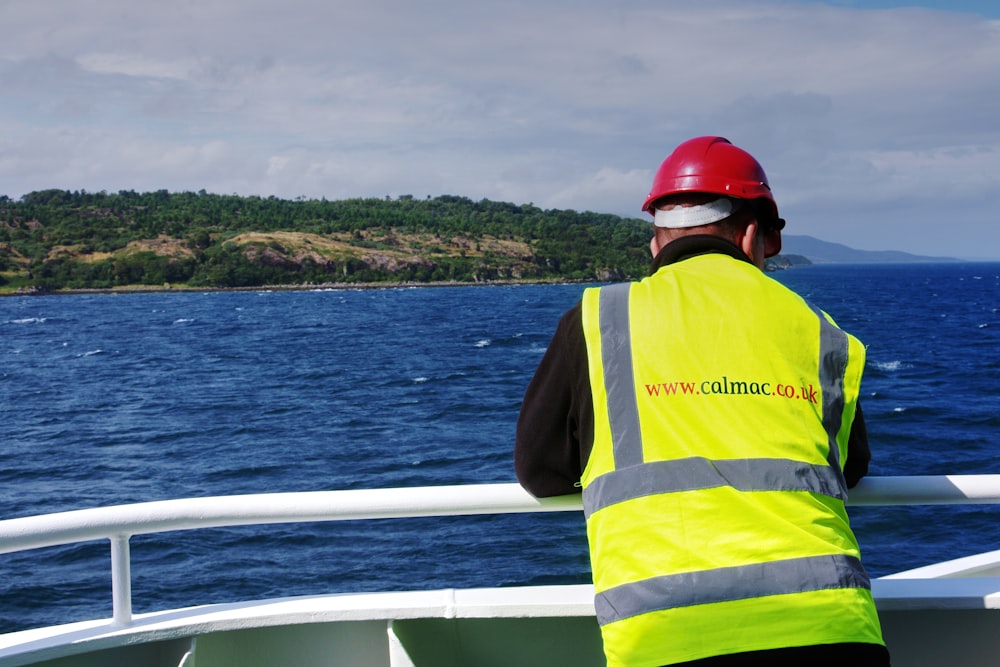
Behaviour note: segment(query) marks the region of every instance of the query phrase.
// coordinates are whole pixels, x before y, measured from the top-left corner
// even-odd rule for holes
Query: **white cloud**
[[[968,13],[911,9],[874,10],[786,0],[645,1],[560,3],[550,0],[404,2],[400,0],[204,0],[162,3],[109,0],[95,5],[58,0],[42,3],[14,0],[0,6],[6,39],[0,44],[0,171],[1,191],[13,196],[48,187],[97,189],[190,189],[292,197],[456,194],[636,216],[654,169],[675,144],[697,134],[723,134],[761,158],[783,209],[793,214],[800,231],[861,247],[904,242],[914,251],[940,250],[929,238],[905,239],[885,213],[919,201],[921,213],[959,211],[977,221],[998,187],[1000,132],[1000,23]],[[983,247],[954,223],[955,255]]]
[[[86,70],[100,74],[119,74],[132,77],[167,79],[185,79],[198,67],[197,62],[189,59],[182,59],[170,61],[149,58],[139,54],[113,53],[90,53],[79,56],[76,62]]]

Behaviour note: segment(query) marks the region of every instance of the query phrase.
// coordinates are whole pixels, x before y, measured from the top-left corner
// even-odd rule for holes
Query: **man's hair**
[[[744,202],[742,206],[734,213],[727,218],[714,224],[718,227],[718,233],[735,242],[739,235],[742,234],[748,224],[756,220],[757,216],[755,209],[749,202]]]

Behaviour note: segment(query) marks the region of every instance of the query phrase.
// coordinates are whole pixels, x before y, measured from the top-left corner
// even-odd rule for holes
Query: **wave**
[[[536,345],[531,341],[521,332],[492,338],[483,338],[476,341],[473,346],[481,348],[494,346],[507,348],[514,347],[522,347],[527,344]]]
[[[892,372],[904,369],[912,368],[912,365],[898,360],[893,360],[895,361],[881,362],[870,361],[869,364],[880,371],[887,372]]]

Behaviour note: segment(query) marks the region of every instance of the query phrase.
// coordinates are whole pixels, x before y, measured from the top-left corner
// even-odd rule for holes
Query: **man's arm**
[[[848,488],[853,488],[868,472],[871,455],[866,428],[860,402],[856,405],[856,411],[848,442],[848,456],[844,468],[844,475]]]
[[[553,338],[526,391],[517,424],[514,458],[515,471],[522,486],[536,497],[556,496],[580,492],[579,482],[593,439],[593,418],[585,342],[583,336],[581,314],[579,305],[562,316]]]

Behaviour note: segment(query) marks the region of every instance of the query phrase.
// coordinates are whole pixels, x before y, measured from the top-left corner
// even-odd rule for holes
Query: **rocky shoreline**
[[[49,290],[38,288],[23,288],[7,292],[0,291],[0,297],[31,296],[48,296],[94,294],[182,293],[288,291],[325,291],[424,288],[435,287],[472,287],[557,284],[584,284],[592,281],[562,279],[554,280],[526,280],[504,279],[483,281],[389,282],[299,284],[287,284],[237,287],[216,287],[212,286],[200,287],[167,285],[163,286],[147,286],[143,285],[108,288],[84,288]]]

